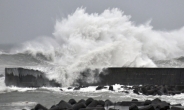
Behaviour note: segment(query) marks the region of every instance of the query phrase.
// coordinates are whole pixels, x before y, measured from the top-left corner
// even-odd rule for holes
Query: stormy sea
[[[137,25],[131,20],[131,16],[124,14],[120,9],[108,9],[101,13],[88,13],[82,8],[78,8],[77,10],[66,17],[56,21],[53,33],[53,36],[48,36],[40,37],[31,41],[28,41],[21,44],[8,47],[4,46],[0,51],[0,110],[20,110],[33,108],[38,102],[49,108],[54,104],[59,102],[61,99],[67,101],[72,98],[77,100],[86,99],[90,97],[101,100],[109,99],[113,101],[129,101],[135,98],[141,101],[147,100],[151,100],[157,97],[172,104],[179,103],[184,105],[184,94],[180,94],[171,96],[164,95],[160,96],[159,95],[153,96],[138,95],[129,90],[129,93],[122,93],[123,88],[118,84],[113,85],[115,91],[111,91],[104,89],[97,91],[95,90],[96,86],[92,86],[80,89],[81,90],[74,90],[74,88],[68,89],[68,87],[72,87],[72,85],[76,83],[76,80],[81,78],[80,72],[85,70],[87,68],[94,69],[96,68],[101,69],[109,67],[164,67],[171,68],[184,67],[184,28],[177,29],[170,31],[166,31],[154,30],[152,26],[150,25],[151,21],[145,21],[145,23]],[[54,79],[63,86],[61,87],[51,87],[29,88],[12,86],[10,87],[5,85],[5,67],[20,67],[37,70],[44,72],[48,79]],[[86,82],[91,83],[98,81],[93,72],[89,72],[89,76],[86,80]]]

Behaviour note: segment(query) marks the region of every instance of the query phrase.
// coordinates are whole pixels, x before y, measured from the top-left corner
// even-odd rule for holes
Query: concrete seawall
[[[44,86],[51,87],[60,87],[61,85],[53,80],[50,80],[46,78],[45,74],[39,71],[29,69],[19,68],[5,68],[5,83],[7,86],[11,86],[26,87],[40,87]]]
[[[139,84],[146,85],[184,85],[184,68],[108,68],[98,75],[100,82],[91,84],[87,84],[87,83],[79,81],[80,85],[111,85],[115,84],[130,85],[141,85]],[[53,80],[52,81],[48,80],[42,72],[38,71],[20,68],[6,68],[5,71],[5,82],[7,86],[16,85],[14,86],[25,87],[35,87],[48,86],[52,86],[56,87],[61,85],[57,83]]]
[[[108,68],[105,72],[109,73],[105,75],[104,74],[100,74],[100,75],[101,82],[98,83],[103,85],[105,84],[112,85],[110,84],[115,84],[132,85],[141,85],[139,84],[146,85],[180,85],[184,85],[184,68]]]

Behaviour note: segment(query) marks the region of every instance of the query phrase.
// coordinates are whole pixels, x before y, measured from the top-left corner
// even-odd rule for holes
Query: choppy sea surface
[[[140,95],[134,94],[132,90],[128,90],[129,93],[123,93],[124,89],[121,88],[121,85],[113,85],[115,91],[109,91],[108,89],[104,89],[96,91],[96,87],[94,86],[89,87],[85,88],[81,88],[81,90],[76,90],[64,88],[61,89],[64,91],[59,90],[62,88],[44,88],[45,87],[39,88],[25,88],[9,87],[7,91],[5,92],[0,93],[0,106],[1,110],[17,110],[26,109],[28,110],[32,108],[38,103],[42,104],[43,105],[48,108],[49,108],[53,105],[58,103],[62,100],[68,101],[68,100],[72,98],[78,101],[81,99],[86,99],[90,97],[99,100],[104,100],[108,99],[114,102],[126,101],[130,101],[133,99],[138,99],[139,101],[152,100],[156,98],[159,98],[164,101],[170,102],[171,104],[175,104],[179,103],[183,105],[184,105],[184,94],[180,94],[172,96],[165,96],[167,95],[159,96],[151,96]]]
[[[140,100],[153,99],[157,97],[172,103],[179,103],[184,104],[184,95],[182,94],[171,96],[152,96],[136,95],[131,92],[128,94],[122,93],[117,88],[116,92],[110,92],[106,90],[95,92],[94,87],[83,89],[79,91],[72,91],[65,90],[61,92],[59,88],[49,88],[45,87],[41,88],[29,88],[7,87],[4,82],[4,69],[7,67],[23,67],[43,71],[49,79],[54,79],[65,87],[71,86],[76,80],[80,78],[80,72],[88,68],[92,69],[96,68],[117,67],[149,67],[184,68],[184,28],[168,31],[154,30],[149,21],[142,24],[137,25],[132,22],[129,15],[124,15],[123,11],[115,8],[113,9],[108,9],[101,13],[90,13],[85,12],[85,9],[79,8],[66,18],[56,21],[54,29],[53,36],[47,37],[39,37],[34,40],[25,42],[19,45],[13,45],[10,47],[7,45],[0,45],[0,110],[13,110],[33,107],[36,103],[40,103],[47,107],[57,103],[61,100],[65,100],[67,101],[71,98],[78,100],[82,98],[93,97],[97,99],[110,99],[113,101],[131,100],[132,98],[136,98]],[[91,71],[87,81],[91,83],[96,81],[94,75]]]

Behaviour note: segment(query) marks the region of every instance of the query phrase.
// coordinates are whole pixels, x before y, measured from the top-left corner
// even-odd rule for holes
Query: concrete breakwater
[[[184,68],[127,68],[123,67],[121,68],[110,68],[104,69],[101,73],[97,73],[97,77],[100,79],[99,82],[91,84],[85,82],[81,79],[77,81],[81,85],[88,85],[86,86],[93,85],[111,85],[115,84],[128,85],[184,85]],[[11,86],[12,85],[20,87],[35,87],[48,86],[57,87],[62,85],[60,84],[59,84],[53,80],[49,80],[45,75],[45,74],[39,71],[21,68],[6,68],[5,71],[5,82],[7,86]],[[82,75],[87,76],[84,74],[88,74],[87,72],[83,72]]]
[[[26,87],[40,87],[44,86],[51,87],[59,87],[62,85],[53,80],[48,80],[50,79],[46,78],[45,74],[39,71],[35,70],[20,68],[5,68],[5,84],[8,86]]]
[[[50,107],[49,109],[40,104],[38,104],[32,109],[30,110],[183,110],[184,106],[183,106],[180,104],[171,104],[168,102],[160,100],[162,99],[157,98],[150,100],[140,101],[136,99],[132,99],[131,101],[122,101],[114,102],[108,99],[104,101],[105,100],[97,100],[92,98],[88,98],[87,100],[82,99],[78,101],[74,100],[76,99],[71,99],[67,102],[63,100],[62,100],[58,103]]]
[[[184,85],[184,68],[109,68],[103,72],[107,73],[105,74],[100,74],[100,76],[99,76],[101,80],[100,84],[106,84],[110,85],[114,84],[131,85]]]

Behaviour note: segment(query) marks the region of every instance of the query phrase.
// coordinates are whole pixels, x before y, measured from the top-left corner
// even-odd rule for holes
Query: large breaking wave
[[[181,66],[182,63],[176,61],[170,60],[184,56],[184,28],[179,29],[171,31],[162,31],[154,30],[149,21],[143,24],[137,25],[130,21],[131,16],[124,15],[122,11],[118,9],[105,10],[102,14],[95,13],[89,14],[82,8],[78,8],[75,12],[67,17],[61,20],[57,20],[55,25],[55,29],[52,37],[44,37],[40,38],[24,43],[21,49],[13,49],[11,53],[18,54],[23,53],[31,56],[42,61],[47,63],[50,66],[44,67],[38,66],[33,69],[38,69],[47,73],[48,77],[56,80],[64,85],[71,85],[77,79],[81,77],[79,73],[87,68],[91,68],[118,67],[150,67],[165,66],[171,67],[174,65]],[[91,72],[89,79],[87,79],[88,82],[92,82],[97,81]]]

